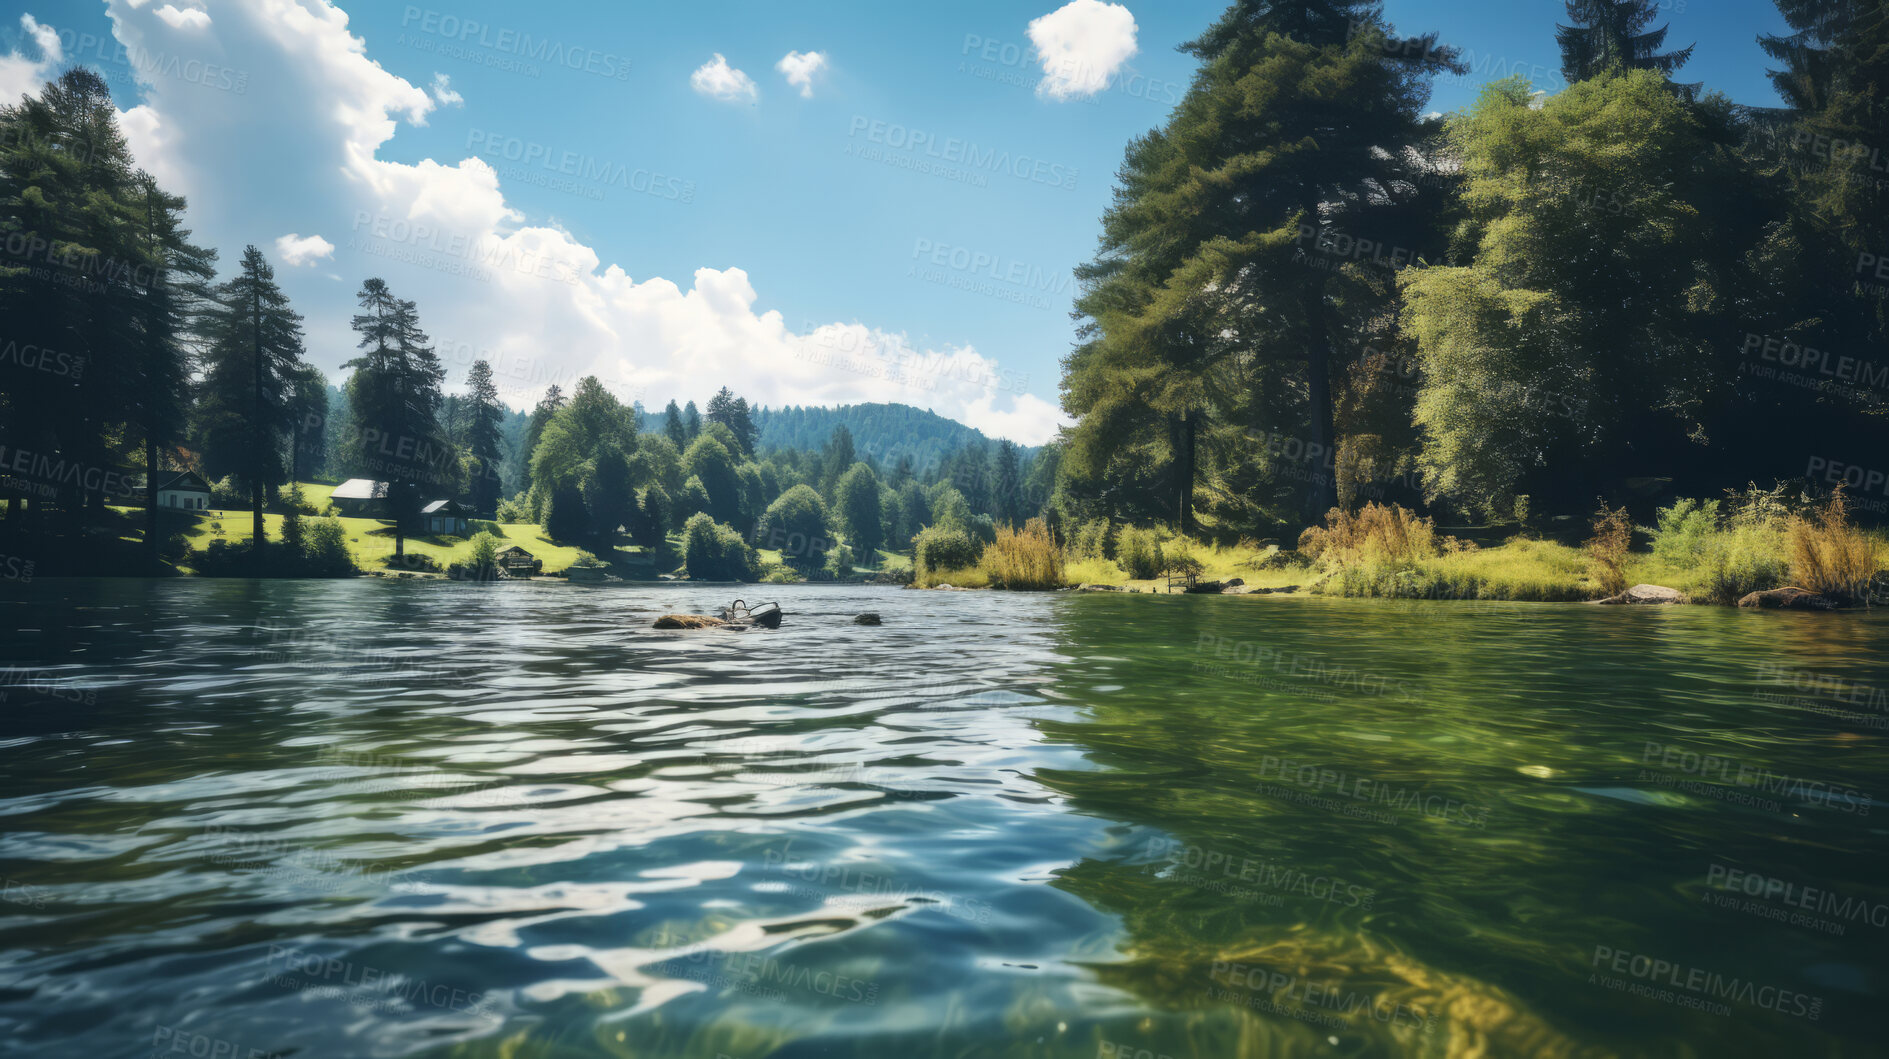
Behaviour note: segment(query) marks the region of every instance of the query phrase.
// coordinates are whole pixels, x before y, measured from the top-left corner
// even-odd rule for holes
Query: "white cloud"
[[[180,9],[173,5],[168,4],[156,10],[156,15],[173,28],[203,29],[211,24],[210,16],[206,11],[199,9]]]
[[[724,101],[736,102],[745,100],[751,102],[758,98],[758,90],[753,80],[744,72],[729,65],[721,53],[715,53],[712,60],[704,64],[693,72],[690,79],[691,87],[700,94]]]
[[[450,87],[450,76],[443,73],[435,72],[431,88],[431,95],[438,105],[443,107],[448,106],[463,107],[464,103],[463,95]]]
[[[1091,0],[1071,0],[1066,5],[1029,23],[1028,33],[1045,73],[1037,88],[1038,94],[1058,101],[1092,95],[1106,88],[1114,75],[1137,51],[1137,27],[1133,16],[1125,6]]]
[[[335,248],[333,244],[319,235],[301,236],[294,232],[277,238],[274,243],[278,258],[291,267],[311,265],[318,260],[331,257]]]
[[[812,87],[813,78],[828,66],[827,54],[818,51],[805,53],[790,51],[776,65],[776,69],[784,75],[790,86],[798,87],[803,98],[811,98],[813,94]]]
[[[37,93],[45,81],[54,76],[63,57],[63,49],[56,30],[41,24],[30,14],[21,14],[20,23],[25,37],[33,42],[40,53],[39,59],[31,58],[18,51],[0,57],[0,104],[11,105],[17,103],[20,96]]]
[[[107,0],[115,35],[127,48],[162,49],[187,59],[213,47],[224,65],[259,72],[244,93],[214,92],[160,72],[140,76],[144,102],[122,116],[137,162],[191,202],[188,219],[200,242],[221,249],[224,272],[258,230],[332,231],[332,240],[292,233],[275,240],[272,256],[285,265],[281,282],[306,319],[309,350],[334,382],[355,339],[348,326],[361,280],[380,275],[401,297],[415,300],[457,387],[474,357],[490,360],[503,398],[514,407],[529,407],[551,382],[569,390],[578,378],[594,373],[624,400],[705,399],[724,383],[763,405],[898,402],[920,406],[1028,444],[1048,439],[1060,417],[1047,401],[1001,389],[999,365],[967,345],[917,349],[897,330],[858,323],[788,326],[779,310],[766,308],[748,271],[722,262],[694,270],[687,286],[660,276],[639,277],[555,224],[529,218],[508,203],[497,172],[480,157],[396,163],[379,157],[402,121],[419,124],[437,104],[428,91],[382,69],[327,0],[250,0],[218,9],[215,25],[186,35],[128,0]]]

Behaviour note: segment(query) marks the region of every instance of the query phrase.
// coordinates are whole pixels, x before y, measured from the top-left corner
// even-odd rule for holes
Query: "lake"
[[[1818,1056],[1882,1054],[1888,952],[1889,615],[1279,598],[917,592],[861,587],[463,585],[443,582],[39,581],[2,592],[0,1038],[22,1054],[65,1056],[801,1057]],[[711,610],[736,595],[780,600],[788,615],[779,632],[654,632],[658,613]]]

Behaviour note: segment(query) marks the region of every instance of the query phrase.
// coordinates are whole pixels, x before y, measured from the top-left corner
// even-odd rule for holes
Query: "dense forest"
[[[1651,0],[1570,0],[1558,38],[1568,87],[1551,96],[1516,78],[1489,84],[1462,114],[1425,116],[1431,78],[1464,66],[1435,33],[1401,37],[1370,2],[1240,0],[1185,49],[1200,65],[1167,122],[1129,144],[1094,260],[1077,268],[1079,341],[1064,359],[1063,404],[1074,425],[1035,451],[904,405],[758,409],[725,388],[706,403],[645,412],[589,377],[521,412],[503,407],[484,361],[453,391],[416,305],[375,277],[360,282],[353,354],[337,387],[309,362],[300,321],[261,250],[249,245],[220,280],[217,251],[193,243],[183,203],[131,159],[105,81],[78,67],[0,112],[0,311],[8,323],[0,382],[0,482],[6,538],[97,571],[108,542],[137,541],[126,571],[165,569],[188,550],[145,483],[188,470],[213,483],[218,506],[247,511],[249,540],[219,553],[216,570],[310,572],[339,569],[337,527],[301,521],[327,512],[299,497],[294,483],[359,478],[380,482],[398,558],[426,503],[457,499],[477,518],[540,525],[551,538],[613,551],[621,535],[650,550],[683,543],[722,573],[752,576],[758,547],[808,575],[939,542],[953,556],[1035,517],[1055,542],[1137,526],[1219,543],[1296,532],[1377,501],[1489,523],[1665,495],[1701,496],[1759,481],[1852,486],[1855,512],[1889,510],[1882,442],[1889,389],[1889,116],[1881,111],[1889,41],[1882,1],[1778,0],[1793,34],[1761,39],[1783,107],[1740,108],[1706,86],[1676,81],[1690,49],[1668,49]],[[264,513],[287,515],[273,548]],[[113,522],[142,507],[135,534]]]
[[[1601,498],[1715,494],[1756,480],[1851,486],[1853,510],[1884,512],[1889,232],[1889,26],[1881,0],[1778,0],[1793,34],[1761,39],[1783,107],[1737,107],[1707,86],[1675,81],[1691,50],[1668,48],[1653,0],[1571,0],[1556,33],[1568,87],[1550,96],[1519,78],[1488,84],[1466,113],[1425,116],[1431,77],[1465,67],[1436,33],[1400,35],[1370,2],[1240,0],[1184,50],[1200,60],[1190,88],[1165,124],[1129,144],[1095,259],[1079,268],[1081,341],[1065,359],[1063,408],[1078,421],[1065,439],[1058,507],[1081,518],[1103,516],[1223,539],[1308,525],[1330,510],[1388,501],[1465,519],[1506,520],[1519,510],[1585,513]]]

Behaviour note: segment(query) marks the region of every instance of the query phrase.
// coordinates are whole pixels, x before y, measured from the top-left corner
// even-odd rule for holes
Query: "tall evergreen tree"
[[[143,441],[146,489],[146,563],[155,569],[161,540],[158,517],[158,483],[162,469],[160,452],[180,442],[187,428],[192,357],[188,344],[188,329],[203,307],[214,272],[215,251],[191,245],[188,231],[182,228],[183,199],[163,192],[148,173],[139,172],[134,183],[143,209],[141,289],[137,298],[137,357],[128,418]]]
[[[693,443],[700,434],[702,427],[702,417],[693,401],[689,401],[685,407],[683,417],[685,432],[685,439],[687,443]],[[686,449],[686,445],[678,447]]]
[[[1660,12],[1657,0],[1565,0],[1570,25],[1557,25],[1556,35],[1563,57],[1562,74],[1571,85],[1608,73],[1620,74],[1637,69],[1651,70],[1669,77],[1685,64],[1693,51],[1692,45],[1674,52],[1661,53],[1669,28],[1647,29]]]
[[[483,359],[473,361],[468,376],[468,391],[462,402],[465,421],[465,444],[476,465],[471,483],[470,500],[475,515],[482,518],[493,518],[502,492],[500,470],[502,432],[501,425],[505,415],[489,363]]]
[[[681,411],[675,400],[671,399],[667,404],[664,413],[664,432],[678,453],[687,448],[688,436],[682,421]]]
[[[362,311],[353,318],[352,327],[360,336],[360,355],[345,365],[355,371],[347,386],[357,435],[354,451],[358,470],[388,482],[387,502],[395,536],[395,558],[404,557],[404,536],[415,523],[423,490],[431,492],[456,478],[456,459],[438,420],[445,371],[419,322],[415,303],[395,297],[383,279],[369,278],[357,296]]]
[[[1023,506],[1021,469],[1016,445],[1008,440],[1000,440],[993,455],[991,513],[999,523],[1014,525],[1022,521]]]
[[[833,489],[839,478],[857,462],[854,440],[851,431],[843,424],[835,427],[823,448],[818,487],[824,496],[836,500]]]
[[[283,440],[295,427],[288,393],[303,358],[301,318],[290,307],[262,253],[252,245],[245,248],[239,272],[215,290],[203,323],[207,341],[206,368],[200,401],[205,467],[211,477],[233,476],[251,496],[253,554],[260,558],[265,541],[264,500],[287,480]]]
[[[326,455],[330,389],[326,378],[314,365],[303,363],[290,380],[289,412],[292,417],[290,451],[290,482],[297,482],[319,470]]]
[[[565,406],[566,400],[559,385],[553,384],[548,387],[545,395],[533,409],[526,429],[522,454],[525,471],[520,483],[522,489],[537,496],[536,481],[531,470],[536,452],[546,427],[554,416]],[[534,517],[541,518],[542,513],[534,510]]]
[[[1102,254],[1079,270],[1080,343],[1065,361],[1064,409],[1078,419],[1062,462],[1064,477],[1099,503],[1118,507],[1152,488],[1166,494],[1157,507],[1182,532],[1193,530],[1202,439],[1221,438],[1247,461],[1274,448],[1265,440],[1285,435],[1316,454],[1335,452],[1333,378],[1343,361],[1338,347],[1356,342],[1347,322],[1379,312],[1393,299],[1386,275],[1440,243],[1428,165],[1418,147],[1431,129],[1420,116],[1432,74],[1462,66],[1432,35],[1394,42],[1375,4],[1342,0],[1239,0],[1202,36],[1184,47],[1203,63],[1166,127],[1132,142],[1103,228]],[[1303,477],[1303,514],[1317,515],[1336,503],[1335,482],[1323,474]]]
[[[753,457],[758,432],[755,427],[745,398],[737,397],[727,387],[723,387],[709,401],[706,417],[710,422],[716,422],[728,427],[741,449],[740,456]]]

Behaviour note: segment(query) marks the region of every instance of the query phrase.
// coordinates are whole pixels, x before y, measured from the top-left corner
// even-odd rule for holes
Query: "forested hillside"
[[[895,403],[868,403],[833,407],[789,406],[777,409],[759,408],[752,413],[762,448],[818,449],[827,442],[837,427],[846,426],[860,455],[891,466],[906,458],[917,468],[935,467],[949,452],[975,444],[988,444],[990,440],[979,431],[926,409]]]

